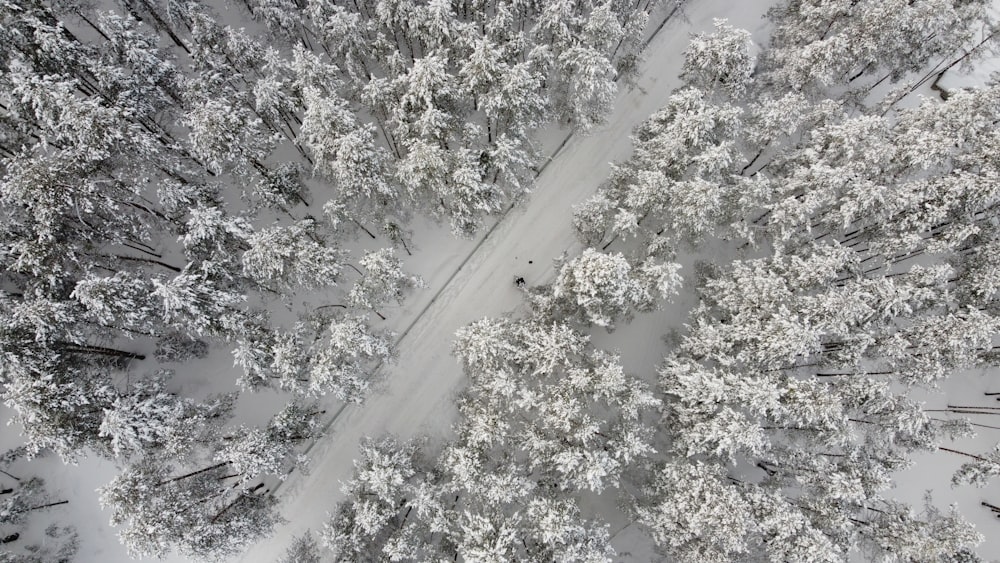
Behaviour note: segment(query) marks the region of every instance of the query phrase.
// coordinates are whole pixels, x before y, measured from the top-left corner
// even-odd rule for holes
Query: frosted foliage
[[[217,173],[233,168],[238,172],[246,172],[254,164],[264,160],[278,138],[266,133],[264,124],[244,104],[232,105],[228,99],[207,99],[195,100],[185,117],[185,123],[190,129],[190,141],[195,152],[206,160],[207,167]]]
[[[307,354],[303,340],[304,328],[301,324],[296,324],[290,331],[269,330],[262,327],[256,330],[250,331],[238,340],[233,351],[234,363],[242,368],[243,373],[239,380],[241,386],[248,389],[276,386],[286,390],[299,390],[303,383],[304,377],[302,373],[307,362]]]
[[[632,310],[648,302],[648,297],[640,283],[632,277],[631,267],[626,259],[620,254],[611,255],[601,253],[592,249],[586,249],[581,256],[574,259],[562,267],[552,289],[554,298],[569,301],[569,310],[580,310],[585,320],[602,327],[612,327],[615,317],[624,317]]]
[[[417,450],[415,444],[405,444],[390,448],[393,442],[389,440],[383,440],[379,442],[370,441],[362,445],[362,454],[365,461],[363,465],[355,463],[356,471],[355,480],[351,487],[359,487],[381,499],[392,499],[415,472],[412,466],[414,456]]]
[[[238,554],[249,542],[256,541],[269,532],[278,518],[274,510],[274,498],[232,488],[222,480],[227,471],[223,463],[173,477],[173,468],[154,459],[148,458],[128,466],[114,479],[99,491],[102,506],[111,511],[111,525],[120,526],[119,537],[133,557],[148,556],[162,557],[175,550],[182,556],[201,559],[217,559]]]
[[[47,449],[54,451],[65,460],[72,461],[89,445],[97,445],[101,406],[109,404],[117,394],[110,380],[106,376],[93,374],[74,366],[52,361],[36,366],[13,366],[19,368],[4,385],[2,397],[6,406],[14,411],[11,421],[24,427],[24,440],[30,458]]]
[[[724,20],[714,20],[715,32],[710,34],[703,33],[694,35],[685,53],[685,58],[680,77],[689,84],[709,92],[719,88],[735,98],[743,93],[751,82],[756,60],[752,53],[753,45],[748,31],[735,28],[726,24]]]
[[[746,539],[752,520],[752,510],[733,484],[727,484],[724,477],[715,467],[698,462],[667,463],[657,471],[644,495],[652,504],[637,509],[640,522],[649,529],[656,542],[683,561],[695,562],[700,561],[724,562],[731,561],[748,551]]]
[[[111,449],[116,456],[130,456],[173,441],[177,438],[183,417],[187,414],[185,406],[187,401],[165,391],[162,380],[150,379],[134,384],[129,394],[116,400],[111,408],[105,409],[99,433],[110,440]]]
[[[128,329],[150,333],[154,328],[158,313],[155,302],[150,299],[150,290],[147,281],[125,272],[119,272],[110,277],[100,277],[89,275],[77,283],[71,295],[99,322],[107,326],[121,326]]]
[[[355,461],[355,477],[343,487],[347,500],[339,505],[335,515],[325,524],[322,536],[323,542],[336,556],[349,560],[358,560],[375,555],[382,530],[399,519],[398,513],[402,506],[399,499],[410,490],[408,482],[415,474],[417,443],[401,443],[391,438],[377,440],[365,439],[361,445],[361,459]],[[408,557],[414,557],[417,553],[410,553]]]
[[[641,382],[625,374],[617,356],[586,348],[586,339],[565,325],[533,322],[486,319],[461,329],[456,336],[455,351],[473,382],[460,408],[467,420],[468,438],[472,443],[493,443],[524,452],[528,467],[550,473],[567,489],[579,488],[599,491],[615,484],[624,466],[652,453],[649,430],[642,422],[642,414],[659,403]]]
[[[282,558],[278,560],[278,563],[322,563],[321,548],[309,531],[301,536],[298,536],[293,539],[291,544],[285,552]]]
[[[711,101],[707,90],[689,86],[671,95],[664,107],[652,115],[637,128],[632,138],[634,153],[630,160],[613,166],[610,178],[592,199],[577,209],[574,225],[580,238],[589,244],[596,245],[603,241],[638,239],[645,251],[635,262],[641,261],[643,255],[671,257],[681,243],[696,244],[726,218],[740,211],[737,199],[747,191],[746,186],[734,187],[734,183],[751,183],[735,176],[743,159],[737,141],[744,128],[744,111],[736,105]]]
[[[341,251],[322,244],[313,232],[315,226],[310,222],[303,222],[297,225],[258,230],[248,240],[249,248],[242,256],[243,272],[250,278],[264,285],[273,284],[281,288],[303,287],[309,289],[315,289],[335,285],[342,267]]]
[[[859,87],[867,86],[884,77],[895,80],[921,68],[935,57],[945,56],[970,43],[975,36],[976,24],[985,21],[987,2],[977,1],[956,3],[948,0],[925,0],[914,2],[903,0],[840,0],[821,2],[796,0],[772,11],[772,18],[777,22],[772,48],[768,50],[767,66],[778,86],[810,90],[837,84],[850,84],[867,75],[868,79],[860,81]]]
[[[163,309],[162,313],[165,321],[181,329],[191,330],[197,334],[213,334],[234,329],[231,324],[234,320],[234,307],[246,300],[244,295],[218,288],[215,283],[202,272],[186,270],[172,279],[167,280],[153,279],[153,295],[161,300]]]
[[[745,497],[750,505],[752,522],[754,522],[760,545],[767,547],[762,557],[774,563],[783,563],[787,561],[800,561],[812,563],[840,562],[844,560],[844,552],[819,530],[807,516],[808,512],[796,506],[780,495],[749,487]]]
[[[360,402],[369,386],[371,376],[369,372],[374,370],[378,362],[389,361],[394,357],[394,351],[388,333],[373,332],[362,317],[348,316],[330,324],[322,342],[314,349],[307,368],[309,381],[308,392],[317,396],[329,393],[341,400],[356,402]]]
[[[983,536],[976,532],[974,526],[964,520],[958,512],[957,506],[953,505],[945,512],[935,508],[928,497],[922,514],[917,514],[910,506],[900,503],[887,503],[884,509],[871,515],[872,524],[862,532],[879,561],[889,562],[945,560],[984,540]]]
[[[126,459],[153,452],[160,452],[175,458],[186,458],[198,443],[214,440],[222,424],[230,416],[233,405],[234,395],[223,395],[212,397],[200,403],[168,391],[166,384],[172,374],[167,371],[161,371],[134,383],[108,407],[104,409],[99,430],[101,438],[108,440],[113,455]]]
[[[557,307],[566,314],[578,314],[585,323],[613,329],[615,320],[630,318],[635,311],[647,311],[653,308],[659,300],[672,296],[680,285],[679,265],[647,263],[638,268],[633,268],[622,254],[607,254],[588,248],[579,256],[563,265],[552,288],[552,297]]]
[[[469,150],[448,151],[438,144],[422,139],[415,139],[408,142],[406,156],[398,163],[397,178],[415,200],[433,202],[431,210],[435,216],[449,219],[453,234],[465,237],[473,234],[483,214],[496,213],[502,210],[504,201],[502,190],[496,184],[485,181],[477,152]],[[470,125],[469,135],[473,134],[475,127]]]
[[[652,115],[636,130],[633,140],[635,151],[634,161],[639,169],[661,170],[666,173],[676,173],[685,169],[693,157],[706,148],[721,145],[730,141],[741,127],[740,118],[743,112],[740,108],[729,105],[716,105],[707,100],[704,91],[688,86],[669,97],[664,107]]]
[[[243,245],[252,232],[253,228],[245,217],[233,216],[227,214],[218,206],[198,205],[190,209],[185,231],[180,240],[184,247],[191,252],[216,252],[227,253],[231,251],[233,246]]]
[[[293,206],[295,203],[304,202],[307,189],[302,179],[303,169],[302,165],[292,162],[286,162],[278,165],[272,170],[262,173],[261,179],[254,185],[250,195],[257,200],[254,204],[283,209]],[[249,195],[244,191],[244,198]]]
[[[973,461],[965,461],[952,477],[952,482],[955,487],[961,484],[972,484],[978,487],[984,487],[989,485],[995,478],[1000,477],[1000,444],[992,450],[978,456],[974,456]]]
[[[234,431],[234,435],[224,442],[221,448],[215,455],[215,461],[223,461],[228,462],[234,473],[238,474],[241,481],[245,482],[263,475],[276,475],[283,480],[287,473],[284,469],[284,463],[291,451],[292,444],[286,441],[275,439],[266,432],[257,428],[237,427]]]
[[[307,87],[304,92],[305,108],[301,133],[304,145],[313,155],[317,171],[335,182],[340,191],[338,199],[349,200],[363,199],[373,203],[385,198],[394,196],[395,192],[386,181],[388,172],[387,153],[375,141],[375,127],[370,124],[359,124],[347,101],[331,94],[325,94],[315,88]],[[305,57],[304,53],[297,51],[295,55]]]
[[[393,248],[385,248],[369,252],[358,261],[367,273],[352,287],[347,300],[354,306],[362,308],[376,309],[385,304],[392,302],[399,304],[404,300],[406,293],[410,290],[424,286],[424,282],[418,277],[409,275],[403,270],[401,261],[396,257]]]
[[[575,233],[580,240],[588,246],[599,246],[604,237],[607,226],[614,211],[612,202],[602,193],[598,193],[589,199],[575,206],[573,210],[573,217],[572,221]]]
[[[683,460],[666,463],[658,467],[636,510],[640,523],[648,528],[656,543],[670,555],[682,561],[710,561],[725,562],[750,558],[780,563],[786,561],[835,562],[843,560],[844,554],[805,517],[806,513],[780,496],[767,492],[756,485],[729,478],[722,466],[698,461]]]
[[[581,46],[569,48],[561,54],[558,60],[559,72],[569,77],[567,87],[568,95],[564,115],[578,130],[587,131],[604,121],[604,117],[612,108],[617,92],[617,84],[608,78],[615,74],[614,68],[607,56],[595,49]]]
[[[345,498],[324,528],[323,541],[341,560],[364,561],[385,558],[403,560],[444,560],[509,561],[513,560],[595,562],[610,561],[613,552],[608,545],[609,539],[608,527],[585,520],[574,500],[556,497],[537,489],[520,464],[501,456],[492,459],[481,450],[450,443],[435,465],[424,460],[418,443],[383,438],[378,440],[366,439],[361,443],[361,459],[355,462],[354,478],[344,487]]]
[[[639,267],[638,276],[654,300],[661,301],[668,300],[678,293],[683,281],[680,273],[681,265],[676,263],[658,263],[651,259],[642,263]]]
[[[699,452],[709,453],[715,456],[733,459],[738,452],[750,455],[761,455],[768,447],[768,440],[763,430],[742,413],[729,408],[723,408],[711,417],[701,420],[684,433],[683,440],[678,443],[679,448],[685,449],[689,456]]]
[[[552,550],[552,559],[558,561],[572,561],[582,563],[604,563],[612,560],[614,552],[610,545],[610,535],[607,526],[588,526],[576,504],[568,500],[558,500],[543,498],[536,498],[528,502],[527,518],[533,527],[537,529],[536,536],[542,544]]]

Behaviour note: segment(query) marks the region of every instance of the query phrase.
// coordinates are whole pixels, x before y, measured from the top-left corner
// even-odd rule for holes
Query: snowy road
[[[346,407],[327,431],[327,435],[309,452],[312,461],[308,475],[294,474],[281,488],[282,511],[289,522],[278,529],[272,539],[254,547],[240,559],[246,563],[273,562],[280,556],[293,537],[311,529],[317,532],[341,496],[341,483],[350,478],[360,439],[390,433],[406,438],[423,434],[439,436],[447,432],[454,418],[453,395],[463,384],[461,370],[449,352],[456,329],[484,316],[498,316],[522,306],[520,295],[511,281],[516,273],[525,277],[529,286],[547,282],[553,274],[552,259],[568,249],[572,253],[579,248],[571,229],[572,207],[592,195],[608,172],[609,163],[627,158],[630,150],[629,136],[633,128],[660,107],[674,87],[689,33],[710,30],[713,18],[727,17],[731,24],[759,33],[764,25],[761,2],[740,3],[736,9],[726,0],[700,0],[688,8],[688,21],[673,20],[650,42],[639,88],[621,92],[607,124],[587,136],[574,136],[537,179],[537,187],[532,196],[506,215],[455,269],[443,286],[429,288],[436,295],[401,336],[398,363],[385,369],[386,380],[382,391],[371,396],[363,405]]]

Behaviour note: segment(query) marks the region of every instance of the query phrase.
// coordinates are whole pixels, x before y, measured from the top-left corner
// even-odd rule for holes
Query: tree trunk
[[[56,342],[64,350],[71,353],[80,353],[100,355],[111,356],[132,359],[143,360],[147,357],[145,355],[113,348],[99,346],[86,344],[82,345],[64,342]]]
[[[108,258],[112,258],[129,261],[142,262],[160,266],[170,270],[176,273],[180,273],[183,271],[181,268],[153,259],[128,256],[115,254],[117,255],[107,255],[102,257]]]
[[[39,510],[55,506],[67,504],[70,502],[67,500],[59,501],[36,506],[31,508],[26,509],[25,512],[31,512],[29,511]]]
[[[979,456],[956,450],[944,447],[939,446],[938,449],[944,451],[961,455],[981,461],[985,461],[990,462],[985,458]]]
[[[210,471],[229,465],[230,462],[226,461],[212,466],[208,467],[173,478],[155,484],[157,487],[191,477]]]

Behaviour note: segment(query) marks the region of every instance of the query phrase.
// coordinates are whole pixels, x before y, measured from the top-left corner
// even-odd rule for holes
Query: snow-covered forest
[[[0,444],[0,563],[167,561],[323,562],[332,561],[719,561],[988,561],[1000,558],[1000,332],[1000,74],[1000,10],[989,0],[179,0],[0,0],[0,390],[5,427]]]

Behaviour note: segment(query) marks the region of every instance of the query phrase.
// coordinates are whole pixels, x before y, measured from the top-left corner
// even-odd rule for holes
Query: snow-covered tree
[[[245,546],[268,534],[279,519],[275,509],[275,499],[268,494],[242,487],[230,487],[231,469],[226,461],[175,476],[175,467],[168,462],[154,457],[147,457],[130,464],[107,485],[99,490],[102,506],[111,511],[111,525],[123,527],[119,533],[120,539],[134,556],[163,556],[175,550],[181,555],[198,558],[219,558],[239,553]]]
[[[324,211],[334,222],[335,227],[351,224],[381,222],[386,216],[401,212],[394,203],[401,196],[391,176],[392,170],[388,153],[376,140],[376,126],[359,122],[347,101],[339,97],[336,92],[324,92],[315,87],[304,87],[305,110],[300,135],[300,141],[314,160],[316,172],[332,181],[338,192],[324,205]],[[299,76],[299,80],[305,82],[316,78]],[[307,56],[297,50],[296,56]],[[299,63],[300,68],[308,65]]]
[[[391,334],[381,331],[374,331],[368,325],[365,317],[348,315],[331,321],[320,336],[321,340],[312,348],[306,371],[308,393],[315,396],[330,394],[343,401],[361,402],[373,378],[375,368],[383,362],[392,361],[395,355]]]
[[[253,232],[253,227],[245,216],[228,214],[223,206],[217,205],[205,205],[201,204],[189,209],[183,233],[179,238],[189,259],[196,261],[215,259],[222,261],[233,261],[233,256],[240,250],[246,250],[248,245],[247,241]]]
[[[152,281],[154,297],[160,301],[162,308],[162,316],[165,322],[181,330],[186,330],[196,334],[221,335],[225,336],[237,334],[242,330],[246,320],[247,314],[236,306],[244,302],[246,298],[243,294],[222,288],[212,279],[207,268],[194,269],[189,267],[175,277],[165,280],[154,278]]]
[[[322,563],[321,547],[308,530],[305,534],[295,537],[278,563]]]
[[[459,330],[454,350],[473,382],[459,408],[467,420],[468,430],[483,429],[483,433],[473,432],[468,439],[472,446],[500,445],[513,452],[522,452],[528,468],[555,480],[561,487],[599,491],[616,484],[621,471],[630,464],[652,452],[648,428],[643,421],[643,414],[659,403],[640,381],[626,374],[617,356],[588,348],[587,338],[564,324],[539,321],[521,321],[485,319]]]
[[[903,503],[889,502],[872,511],[868,525],[860,527],[860,532],[873,555],[883,561],[942,560],[976,560],[970,547],[983,541],[983,535],[977,532],[974,526],[963,519],[954,504],[945,512],[934,506],[928,496],[922,513],[918,514],[913,508]]]
[[[359,260],[359,264],[364,268],[364,274],[351,289],[348,298],[348,303],[352,306],[377,312],[380,307],[391,302],[401,304],[409,291],[415,288],[423,287],[424,283],[419,277],[410,275],[403,270],[401,261],[396,257],[393,248],[384,248],[369,252]]]
[[[554,486],[539,487],[524,477],[529,473],[511,459],[462,454],[466,447],[458,444],[448,447],[436,464],[427,460],[418,443],[400,443],[390,438],[362,442],[360,460],[356,461],[354,478],[345,486],[346,497],[324,528],[323,541],[339,558],[352,560],[373,559],[384,557],[397,559],[462,558],[466,560],[609,561],[613,552],[608,545],[609,535],[607,527],[582,518],[579,506],[570,498],[562,498]]]
[[[243,373],[237,381],[242,388],[253,390],[276,387],[287,390],[299,390],[306,380],[304,372],[308,357],[305,325],[298,323],[289,330],[283,330],[257,324],[245,331],[237,340],[233,351],[234,363],[242,368]]]
[[[838,1],[794,0],[775,7],[769,15],[777,24],[765,60],[766,80],[778,86],[810,90],[846,85],[868,87],[888,79],[898,80],[910,72],[919,71],[930,63],[962,57],[971,45],[980,25],[992,25],[986,11],[987,2],[952,2],[948,0],[894,1]]]
[[[263,122],[242,102],[216,98],[203,97],[193,100],[183,122],[189,127],[191,144],[196,154],[204,159],[209,169],[217,173],[233,169],[240,174],[246,174],[255,168],[264,168],[263,162],[274,146],[277,139],[272,135],[267,134]]]
[[[953,485],[957,485],[965,483],[973,484],[980,487],[984,487],[997,477],[1000,477],[1000,444],[990,451],[980,455],[964,454],[972,460],[963,463],[953,476],[952,481]]]
[[[222,446],[215,454],[215,461],[226,462],[242,485],[266,475],[274,475],[283,481],[292,469],[305,467],[306,460],[304,456],[295,453],[295,445],[315,437],[318,429],[317,417],[322,412],[313,404],[303,404],[294,401],[273,417],[265,429],[242,427],[234,428],[232,435],[226,438]]]
[[[156,301],[152,296],[152,285],[145,277],[129,272],[119,272],[112,276],[98,276],[91,274],[77,282],[71,297],[75,298],[97,322],[106,327],[112,327],[136,334],[147,334],[157,332],[162,325]]]
[[[693,37],[685,53],[685,58],[680,77],[688,84],[707,92],[722,91],[735,98],[739,96],[746,90],[752,79],[755,63],[752,43],[749,32],[727,25],[724,20],[714,20],[715,32],[710,34],[698,34]]]
[[[235,395],[223,395],[202,403],[178,396],[167,389],[167,381],[172,374],[163,371],[139,380],[104,410],[99,430],[101,437],[108,441],[108,448],[115,457],[126,459],[154,452],[162,452],[171,458],[183,458],[203,443],[218,439],[222,426],[230,416],[235,399]]]
[[[561,107],[557,106],[566,120],[579,130],[588,131],[602,122],[604,117],[612,108],[617,92],[617,86],[614,80],[614,66],[605,54],[594,48],[582,45],[572,47],[561,53],[556,62],[556,75],[563,90],[557,93],[564,100]]]
[[[664,107],[640,125],[632,137],[634,153],[629,161],[614,166],[609,179],[596,196],[578,208],[574,223],[582,240],[592,246],[605,246],[618,239],[627,240],[638,238],[643,248],[633,262],[640,262],[648,256],[670,257],[679,244],[697,242],[737,209],[735,200],[743,186],[734,186],[732,176],[742,164],[737,141],[743,126],[743,109],[728,102],[712,102],[706,92],[694,87],[686,87],[671,96]]]
[[[71,355],[50,354],[50,358],[16,358],[16,362],[3,368],[3,397],[5,405],[12,410],[12,421],[22,426],[25,444],[33,456],[48,448],[67,460],[73,460],[88,446],[97,444],[103,406],[111,404],[117,394],[107,368],[102,369],[83,362],[74,362]]]
[[[350,560],[378,558],[383,550],[392,549],[404,557],[416,558],[420,552],[422,538],[399,532],[413,508],[402,509],[406,504],[418,501],[415,495],[435,495],[430,483],[421,485],[414,483],[423,463],[419,456],[419,445],[415,443],[400,443],[390,437],[379,440],[366,440],[361,443],[361,458],[355,461],[355,475],[343,488],[348,500],[340,505],[323,528],[323,542],[338,557]],[[426,518],[428,510],[440,509],[439,501],[431,496],[429,506],[418,508],[410,527],[419,526],[419,519]],[[394,542],[393,535],[403,536]],[[432,489],[419,492],[419,488]]]
[[[544,294],[536,300],[542,314],[561,313],[568,316],[578,316],[585,324],[592,324],[612,330],[616,320],[628,320],[637,311],[649,311],[656,307],[659,300],[668,298],[677,292],[681,280],[677,272],[679,264],[654,265],[650,262],[639,268],[633,268],[622,254],[606,254],[588,247],[581,255],[563,264],[551,289],[551,297]]]
[[[321,244],[312,221],[302,221],[297,224],[258,230],[251,235],[247,241],[249,248],[242,256],[243,271],[247,277],[265,286],[279,288],[284,290],[299,287],[314,289],[336,285],[342,266],[342,251]]]
[[[737,487],[726,482],[717,465],[683,461],[679,463],[667,463],[657,470],[643,495],[645,505],[637,507],[637,515],[643,526],[647,527],[657,545],[681,561],[726,562],[745,556],[749,551],[749,530],[754,521],[752,509]]]

